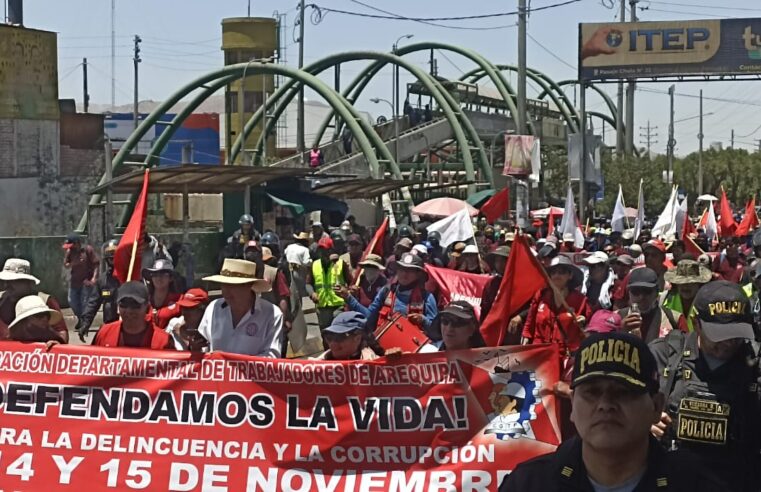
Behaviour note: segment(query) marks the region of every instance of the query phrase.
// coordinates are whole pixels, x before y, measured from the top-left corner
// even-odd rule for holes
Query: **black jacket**
[[[87,333],[89,330],[96,315],[102,304],[103,308],[103,320],[104,324],[113,322],[119,319],[117,304],[117,291],[120,284],[119,280],[113,276],[113,268],[101,273],[95,288],[95,292],[90,296],[77,324],[77,331],[81,333]]]
[[[582,440],[578,437],[574,437],[562,443],[554,453],[544,455],[521,464],[503,480],[498,492],[595,492],[588,478],[582,459]],[[666,492],[670,491],[687,492],[724,492],[729,491],[705,468],[696,467],[691,456],[680,452],[666,453],[654,438],[650,442],[647,470],[633,492]]]

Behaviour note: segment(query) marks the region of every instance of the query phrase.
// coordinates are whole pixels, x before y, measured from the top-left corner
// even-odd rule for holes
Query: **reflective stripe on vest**
[[[327,273],[327,278],[324,274],[321,260],[313,262],[312,267],[312,272],[315,290],[318,295],[318,302],[317,307],[339,307],[344,305],[345,301],[333,291],[334,285],[346,285],[342,274],[343,270],[343,260],[339,260],[331,266]]]

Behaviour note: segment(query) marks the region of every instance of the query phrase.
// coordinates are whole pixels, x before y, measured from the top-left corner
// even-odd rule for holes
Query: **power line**
[[[712,97],[704,96],[703,99],[708,100],[729,103],[745,105],[760,106],[761,108],[761,101],[751,101],[735,99]],[[649,88],[639,87],[635,90],[645,92],[663,94],[668,94],[667,91]],[[675,93],[675,95],[683,97],[692,98],[698,99],[700,96],[695,94],[679,93]]]
[[[729,7],[717,5],[703,5],[683,3],[667,2],[658,1],[652,0],[647,0],[647,4],[656,4],[672,6],[683,7],[692,7],[704,9],[719,10],[745,11],[748,12],[761,12],[761,9],[757,9],[740,7]]]
[[[646,10],[655,12],[668,13],[687,15],[706,16],[710,17],[723,18],[734,18],[733,16],[725,15],[721,15],[705,13],[700,13],[684,11],[654,8],[650,7],[641,7],[640,10]]]
[[[542,49],[550,55],[557,60],[577,72],[577,68],[564,60],[549,49],[543,45],[537,40],[529,33],[526,35],[536,44]]]
[[[463,74],[465,73],[462,69],[451,60],[445,53],[440,50],[437,49],[436,52],[440,55],[459,71]]]

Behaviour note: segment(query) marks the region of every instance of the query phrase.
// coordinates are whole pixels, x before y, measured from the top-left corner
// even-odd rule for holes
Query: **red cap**
[[[331,249],[334,247],[333,240],[329,237],[322,237],[318,242],[318,248]]]
[[[205,290],[198,288],[194,288],[187,291],[176,304],[182,308],[195,308],[209,300],[208,294]]]
[[[621,317],[617,312],[606,310],[597,310],[588,323],[585,330],[586,332],[599,333],[607,333],[621,331],[622,321]]]
[[[644,244],[642,250],[643,248],[643,251],[649,247],[653,247],[657,249],[661,252],[665,254],[666,252],[666,247],[664,243],[660,240],[658,239],[652,239]]]

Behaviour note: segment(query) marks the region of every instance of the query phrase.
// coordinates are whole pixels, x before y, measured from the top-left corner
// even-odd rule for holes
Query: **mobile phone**
[[[636,314],[640,316],[641,316],[641,311],[639,306],[638,303],[632,303],[630,307],[630,314]]]

